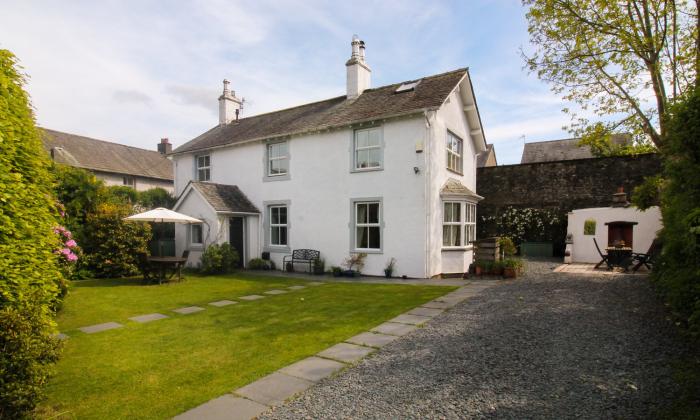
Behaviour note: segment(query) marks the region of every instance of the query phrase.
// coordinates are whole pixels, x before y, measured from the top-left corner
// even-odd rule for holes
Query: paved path
[[[552,273],[555,265],[534,263],[529,266],[534,275],[514,281],[503,282],[456,306],[405,337],[391,341],[380,350],[336,377],[322,380],[298,398],[263,415],[266,419],[309,418],[515,418],[652,418],[675,392],[669,364],[681,347],[646,277],[640,276]]]

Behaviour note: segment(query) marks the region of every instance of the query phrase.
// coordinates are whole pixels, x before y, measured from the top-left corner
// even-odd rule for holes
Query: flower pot
[[[386,279],[387,278],[391,278],[392,276],[392,274],[393,270],[391,270],[385,269],[384,271]]]
[[[483,268],[479,266],[476,266],[475,270],[475,274],[478,276],[481,276],[483,273]]]
[[[515,278],[517,274],[517,272],[515,268],[504,268],[503,273],[504,277],[509,278]]]

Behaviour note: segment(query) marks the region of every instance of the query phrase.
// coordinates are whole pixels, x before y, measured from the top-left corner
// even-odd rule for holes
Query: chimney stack
[[[620,186],[619,188],[618,186],[617,192],[613,194],[612,205],[612,207],[629,207],[630,204],[627,199],[627,195],[624,191],[624,187]]]
[[[365,43],[356,35],[354,35],[351,42],[352,50],[350,59],[346,62],[347,76],[346,80],[347,94],[347,99],[354,99],[361,95],[363,91],[370,88],[370,82],[371,70],[365,60]]]
[[[223,83],[223,92],[219,99],[219,125],[225,125],[233,121],[238,119],[238,116],[243,104],[244,100],[236,97],[234,91],[229,90],[229,86],[230,82],[224,78]]]
[[[166,155],[172,152],[172,144],[170,143],[168,138],[162,138],[160,142],[157,146],[157,148],[158,152],[164,155]]]

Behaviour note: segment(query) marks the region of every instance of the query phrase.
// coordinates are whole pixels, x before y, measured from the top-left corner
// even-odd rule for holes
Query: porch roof
[[[194,188],[207,200],[217,213],[261,213],[258,209],[237,186],[233,185],[212,183],[210,182],[191,181],[190,184]]]

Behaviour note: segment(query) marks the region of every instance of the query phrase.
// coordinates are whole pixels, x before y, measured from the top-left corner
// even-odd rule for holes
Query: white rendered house
[[[191,250],[189,264],[197,264],[206,244],[231,242],[247,262],[267,251],[280,269],[283,256],[302,248],[319,250],[328,267],[341,264],[352,253],[367,253],[363,274],[380,275],[390,258],[396,258],[395,276],[430,277],[442,274],[464,272],[472,261],[471,241],[475,239],[476,204],[481,198],[476,193],[476,155],[487,148],[467,68],[377,88],[370,88],[371,71],[366,62],[364,43],[354,36],[351,57],[347,62],[347,95],[247,118],[239,118],[241,102],[225,83],[220,100],[219,124],[173,151],[176,195],[180,195],[174,209],[205,221],[204,225],[176,226],[177,251]]]

